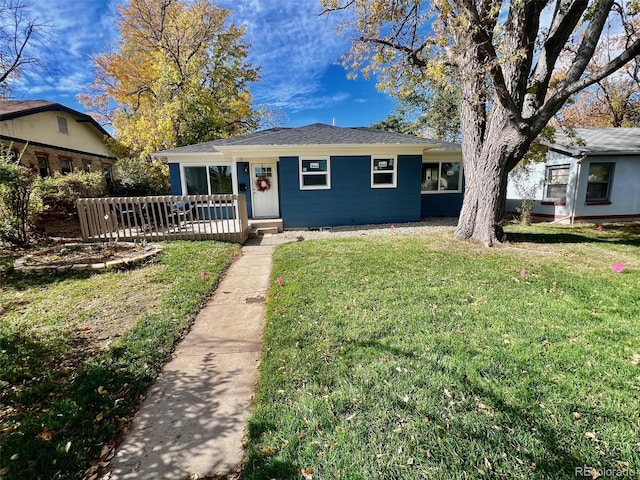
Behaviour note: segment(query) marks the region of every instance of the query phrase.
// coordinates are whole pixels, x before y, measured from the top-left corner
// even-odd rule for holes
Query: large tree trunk
[[[506,192],[509,171],[512,169],[514,156],[527,149],[529,140],[510,123],[507,111],[494,104],[485,128],[483,112],[479,111],[480,102],[463,98],[461,108],[461,126],[464,140],[462,147],[463,165],[465,180],[464,199],[457,227],[454,234],[455,238],[461,240],[471,240],[487,246],[499,245],[503,239],[501,224],[505,212]]]
[[[489,148],[472,161],[468,161],[463,157],[465,184],[464,199],[457,227],[454,235],[456,239],[472,240],[487,246],[493,246],[500,243],[502,239],[500,224],[504,210],[504,203],[506,196],[506,180],[508,172],[506,164],[510,156],[496,141],[495,148]]]

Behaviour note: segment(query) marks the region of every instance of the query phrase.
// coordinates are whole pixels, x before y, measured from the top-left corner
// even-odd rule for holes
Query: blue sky
[[[338,63],[341,55],[349,51],[350,39],[336,35],[337,15],[317,16],[321,9],[319,0],[219,0],[217,4],[234,12],[232,18],[235,24],[246,24],[246,41],[252,45],[249,60],[253,65],[261,67],[262,82],[252,85],[251,89],[256,105],[267,105],[283,114],[285,126],[298,126],[318,122],[345,126],[367,126],[386,117],[393,109],[394,102],[385,94],[377,92],[374,81],[346,79],[347,72]],[[54,41],[43,49],[42,55],[55,69],[43,77],[26,74],[19,83],[13,85],[13,96],[20,99],[44,99],[58,102],[80,111],[86,111],[75,97],[92,79],[92,56],[116,46],[118,38],[116,5],[123,0],[25,0],[26,4],[31,5],[38,19],[51,25]]]

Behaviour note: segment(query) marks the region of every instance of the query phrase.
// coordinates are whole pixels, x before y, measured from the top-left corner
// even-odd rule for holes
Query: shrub
[[[66,214],[73,215],[77,214],[76,207],[76,199],[86,197],[102,197],[106,195],[106,184],[103,176],[98,172],[91,172],[75,171],[66,175],[56,174],[54,176],[43,179],[39,182],[39,192],[45,209],[47,209]]]
[[[8,242],[12,244],[22,246],[28,244],[31,224],[35,209],[33,199],[33,192],[36,187],[37,173],[30,169],[19,164],[19,160],[22,154],[16,158],[11,149],[0,146],[0,242]]]
[[[118,179],[111,182],[109,186],[109,195],[114,196],[131,196],[162,195],[169,194],[170,190],[169,175],[168,167],[163,162],[146,160],[142,158],[121,158],[116,164],[117,175]]]

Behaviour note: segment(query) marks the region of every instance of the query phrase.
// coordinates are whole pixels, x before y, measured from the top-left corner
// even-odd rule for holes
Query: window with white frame
[[[440,193],[438,192],[450,193],[461,192],[462,185],[461,164],[458,160],[454,162],[428,162],[422,164],[422,168],[421,189],[422,193]]]
[[[371,170],[371,188],[395,188],[397,185],[397,159],[394,157],[372,157]]]
[[[232,179],[232,169],[230,165],[210,165],[206,166],[183,166],[184,191],[189,195],[208,195],[229,194],[233,194]]]
[[[299,160],[300,184],[300,189],[303,190],[330,189],[330,158],[301,158]]]
[[[546,167],[544,201],[565,201],[566,199],[567,188],[570,170],[570,165],[558,165],[556,166],[550,166]]]
[[[611,184],[614,167],[614,163],[591,163],[589,167],[587,189],[585,201],[588,202],[608,202],[610,198]]]

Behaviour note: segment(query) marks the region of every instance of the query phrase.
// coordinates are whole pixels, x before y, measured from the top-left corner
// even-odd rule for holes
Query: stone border
[[[154,244],[148,245],[143,248],[143,253],[137,254],[129,257],[97,263],[80,263],[56,266],[52,265],[25,265],[28,260],[41,254],[47,254],[56,252],[64,248],[74,247],[89,244],[83,243],[69,243],[40,251],[35,254],[28,254],[15,260],[14,265],[14,270],[25,273],[42,273],[55,272],[59,273],[63,272],[96,271],[121,267],[122,266],[129,267],[140,264],[164,250],[160,245]],[[118,242],[119,245],[132,246],[137,246],[138,244],[131,242]]]

